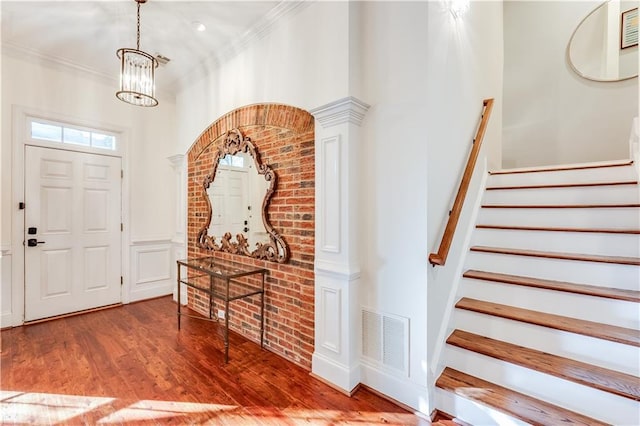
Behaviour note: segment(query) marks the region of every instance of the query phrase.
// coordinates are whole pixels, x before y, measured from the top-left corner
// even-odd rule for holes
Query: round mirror
[[[567,54],[570,65],[577,74],[586,79],[597,81],[619,81],[637,77],[638,73],[638,1],[624,1],[610,0],[600,5],[582,20],[572,35],[568,45]]]

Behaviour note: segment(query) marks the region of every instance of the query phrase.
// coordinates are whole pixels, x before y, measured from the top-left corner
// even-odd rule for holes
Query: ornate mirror
[[[245,137],[237,128],[227,132],[223,142],[213,157],[212,171],[204,177],[202,195],[205,202],[207,219],[198,236],[197,246],[209,250],[222,251],[282,263],[289,259],[289,248],[285,241],[274,229],[268,220],[268,210],[270,199],[276,187],[276,175],[269,165],[262,164],[259,154],[249,137]]]
[[[568,60],[573,70],[583,78],[596,81],[620,81],[636,77],[638,73],[638,1],[626,0],[610,0],[598,6],[581,21],[572,35],[567,50]]]

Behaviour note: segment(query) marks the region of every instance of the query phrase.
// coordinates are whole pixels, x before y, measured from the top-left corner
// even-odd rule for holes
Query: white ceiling
[[[132,0],[74,1],[12,1],[0,0],[2,49],[53,60],[90,70],[102,75],[117,78],[119,66],[115,51],[122,47],[136,47],[136,2]],[[180,86],[181,79],[191,74],[205,63],[215,63],[233,54],[234,50],[261,34],[277,19],[301,2],[291,1],[178,1],[148,0],[141,8],[141,34],[140,49],[154,55],[160,54],[170,59],[169,64],[160,67],[156,73],[156,89],[169,93],[175,93]],[[199,32],[194,29],[193,22],[201,22],[207,27],[206,31]]]

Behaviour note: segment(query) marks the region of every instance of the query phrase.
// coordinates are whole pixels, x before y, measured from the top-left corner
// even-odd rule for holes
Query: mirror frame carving
[[[290,253],[289,248],[284,239],[278,233],[269,222],[267,212],[271,197],[275,191],[277,176],[270,166],[261,162],[260,155],[250,138],[243,135],[239,129],[235,128],[228,131],[224,138],[224,141],[214,156],[212,169],[210,173],[205,176],[202,185],[202,195],[207,205],[207,220],[199,232],[197,240],[197,247],[207,250],[219,251],[248,256],[253,258],[283,263],[288,261]],[[262,205],[262,220],[269,237],[269,243],[257,242],[254,251],[250,250],[248,241],[243,234],[236,234],[236,241],[232,241],[232,236],[230,232],[226,232],[217,243],[216,236],[208,236],[208,230],[211,223],[213,209],[207,191],[214,179],[217,171],[220,159],[228,155],[234,155],[239,152],[248,153],[253,159],[258,175],[263,175],[265,180],[269,183]]]

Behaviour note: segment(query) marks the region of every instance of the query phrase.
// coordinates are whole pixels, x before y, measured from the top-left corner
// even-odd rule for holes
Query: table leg
[[[179,262],[177,265],[177,312],[178,330],[180,330],[181,326],[181,290],[180,286],[181,278],[181,268]]]
[[[213,276],[210,275],[210,279],[209,304],[209,319],[212,319],[212,310],[214,302],[213,295]]]
[[[224,338],[225,358],[225,363],[228,363],[229,357],[229,304],[228,295],[227,293],[227,297],[225,301],[225,325]],[[228,282],[227,285],[228,287]],[[228,289],[227,292],[228,293]]]
[[[261,336],[260,340],[261,348],[265,347],[264,346],[264,310],[265,306],[264,295],[264,271],[262,274],[262,291],[260,297],[261,295],[261,323],[260,330]]]

